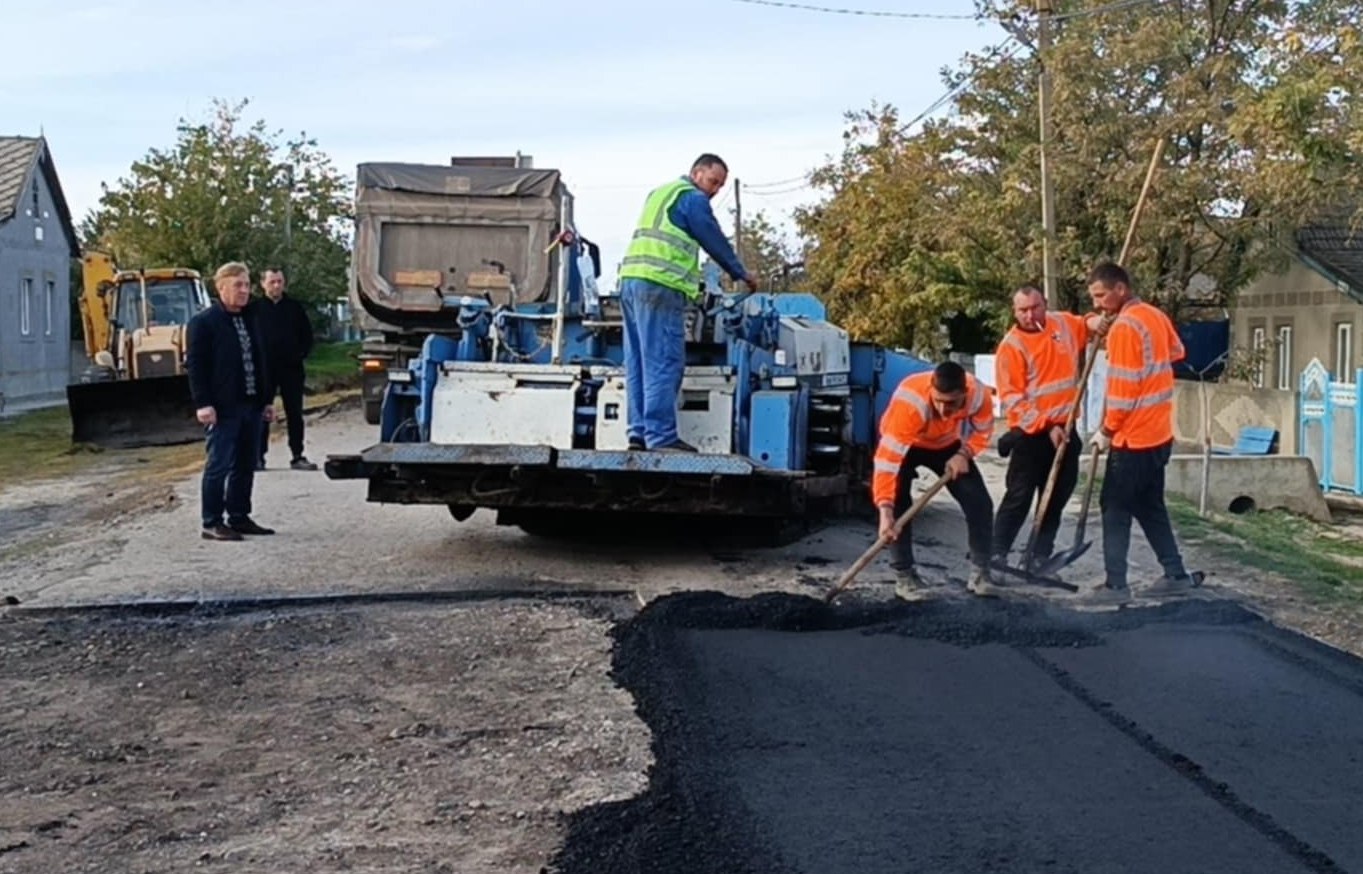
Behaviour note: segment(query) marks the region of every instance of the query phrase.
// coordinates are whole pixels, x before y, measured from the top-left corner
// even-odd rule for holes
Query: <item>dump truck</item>
[[[186,443],[203,439],[203,428],[196,420],[185,366],[188,321],[210,304],[200,273],[183,267],[120,270],[108,254],[94,251],[82,255],[82,289],[79,306],[88,365],[67,390],[73,442],[115,448]]]
[[[792,293],[725,294],[709,287],[687,313],[684,374],[678,412],[680,436],[700,452],[631,451],[628,444],[620,298],[599,288],[600,252],[575,225],[572,196],[559,170],[376,163],[360,165],[354,276],[359,304],[378,320],[423,337],[418,354],[403,367],[391,367],[382,397],[378,441],[357,451],[329,455],[324,470],[331,479],[364,481],[370,502],[443,505],[457,522],[484,508],[499,522],[537,535],[585,525],[608,531],[626,517],[765,521],[778,533],[837,512],[869,508],[868,487],[880,416],[903,377],[933,365],[906,352],[856,341],[830,320],[816,295]]]
[[[401,188],[390,186],[385,180],[370,177],[358,180],[355,207],[364,228],[357,222],[348,281],[348,294],[353,322],[362,334],[359,362],[363,414],[367,424],[378,425],[390,371],[404,372],[409,362],[419,355],[426,332],[381,320],[364,302],[372,297],[361,289],[361,278],[377,258],[434,258],[433,265],[443,260],[462,259],[465,269],[471,264],[481,267],[481,260],[500,261],[495,255],[506,245],[506,227],[497,232],[503,240],[486,239],[489,232],[477,218],[457,231],[460,237],[443,255],[429,225],[423,227],[403,210],[409,205]],[[451,168],[514,169],[533,169],[533,157],[519,152],[504,156],[451,156]],[[389,248],[386,256],[372,249],[376,246]],[[519,223],[529,220],[523,214],[510,219]],[[455,281],[459,266],[452,266],[450,279]],[[451,191],[451,203],[458,200],[460,192]],[[438,286],[444,279],[438,277],[433,280]]]

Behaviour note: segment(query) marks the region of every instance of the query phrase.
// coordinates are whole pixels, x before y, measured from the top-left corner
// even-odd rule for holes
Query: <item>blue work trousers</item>
[[[631,441],[642,441],[649,450],[678,443],[677,412],[685,360],[685,297],[678,291],[640,279],[628,278],[621,283],[628,436]]]
[[[202,523],[205,528],[222,525],[225,511],[228,523],[240,523],[250,516],[254,472],[259,454],[260,425],[264,410],[262,406],[244,406],[234,410],[218,411],[216,425],[206,427],[206,461],[201,485]]]

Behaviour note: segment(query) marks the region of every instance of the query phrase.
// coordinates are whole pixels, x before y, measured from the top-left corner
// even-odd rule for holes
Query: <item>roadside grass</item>
[[[0,488],[20,483],[71,476],[101,468],[109,472],[111,486],[116,485],[115,479],[122,476],[145,478],[150,471],[179,471],[202,460],[203,448],[201,443],[131,449],[107,449],[85,444],[72,444],[69,410],[64,405],[30,412],[0,420]]]
[[[332,343],[316,343],[305,364],[307,389],[311,392],[318,393],[360,386],[358,355],[361,343],[357,342]]]
[[[1301,592],[1322,605],[1363,608],[1363,542],[1333,527],[1277,510],[1262,511],[1242,516],[1214,513],[1205,519],[1199,516],[1195,504],[1172,496],[1167,500],[1171,516],[1182,538],[1216,558],[1245,565],[1275,574],[1299,587]]]
[[[0,420],[0,485],[26,480],[64,476],[85,468],[100,453],[95,447],[73,446],[71,439],[71,423],[68,409],[66,405],[33,411]]]
[[[73,444],[69,409],[64,404],[0,419],[0,490],[15,484],[71,476],[102,468],[109,470],[111,476],[125,475],[144,477],[151,473],[179,474],[203,461],[203,443],[132,449],[106,449],[84,444]],[[308,392],[304,404],[306,410],[312,411],[357,397],[360,382],[357,357],[360,343],[318,343],[306,365]],[[282,412],[282,406],[276,399],[276,408]]]

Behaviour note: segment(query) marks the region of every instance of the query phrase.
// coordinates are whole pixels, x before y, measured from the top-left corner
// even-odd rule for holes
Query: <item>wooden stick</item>
[[[1089,379],[1099,349],[1099,338],[1095,336],[1089,346],[1086,362],[1078,387],[1078,392],[1067,417],[1064,440],[1055,455],[1042,496],[1034,517],[1032,529],[1027,546],[1024,568],[1030,571],[1033,561],[1032,551],[1039,536],[1041,524],[1050,502],[1058,476],[1084,397]],[[1127,259],[1141,215],[1154,179],[1165,145],[1165,137],[1160,137],[1156,142],[1142,187],[1129,226],[1117,264],[1123,265]],[[1104,317],[1105,327],[1110,326],[1111,317]]]
[[[840,578],[835,586],[825,597],[826,603],[831,603],[834,598],[852,583],[855,578],[885,546],[892,542],[887,536],[881,535]],[[891,531],[896,537],[902,536],[903,529],[949,481],[949,475],[943,474],[920,495],[914,502],[897,520]]]

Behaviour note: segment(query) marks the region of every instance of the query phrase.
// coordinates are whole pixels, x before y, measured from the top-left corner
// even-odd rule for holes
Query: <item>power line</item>
[[[927,20],[979,20],[980,16],[972,14],[924,13],[869,10],[820,6],[800,3],[786,2],[782,0],[732,0],[741,3],[824,13],[887,18]]]
[[[743,183],[743,188],[781,188],[787,185],[804,181],[804,172],[799,176],[792,176],[791,179],[779,179],[775,181],[770,181],[770,183]]]
[[[968,87],[974,80],[975,74],[965,75],[961,81],[939,97],[913,118],[899,127],[898,131],[902,133],[935,112]],[[1024,47],[1022,43],[1016,41],[1016,37],[1010,36],[990,51],[977,69],[982,72],[984,66],[997,59],[1001,61],[1008,60]],[[1015,43],[1012,49],[1006,54],[1001,54],[1011,41]]]
[[[806,182],[801,184],[796,185],[782,189],[772,190],[749,191],[745,183],[742,188],[750,195],[758,197],[767,197],[782,196],[798,192],[813,187],[810,183]]]

